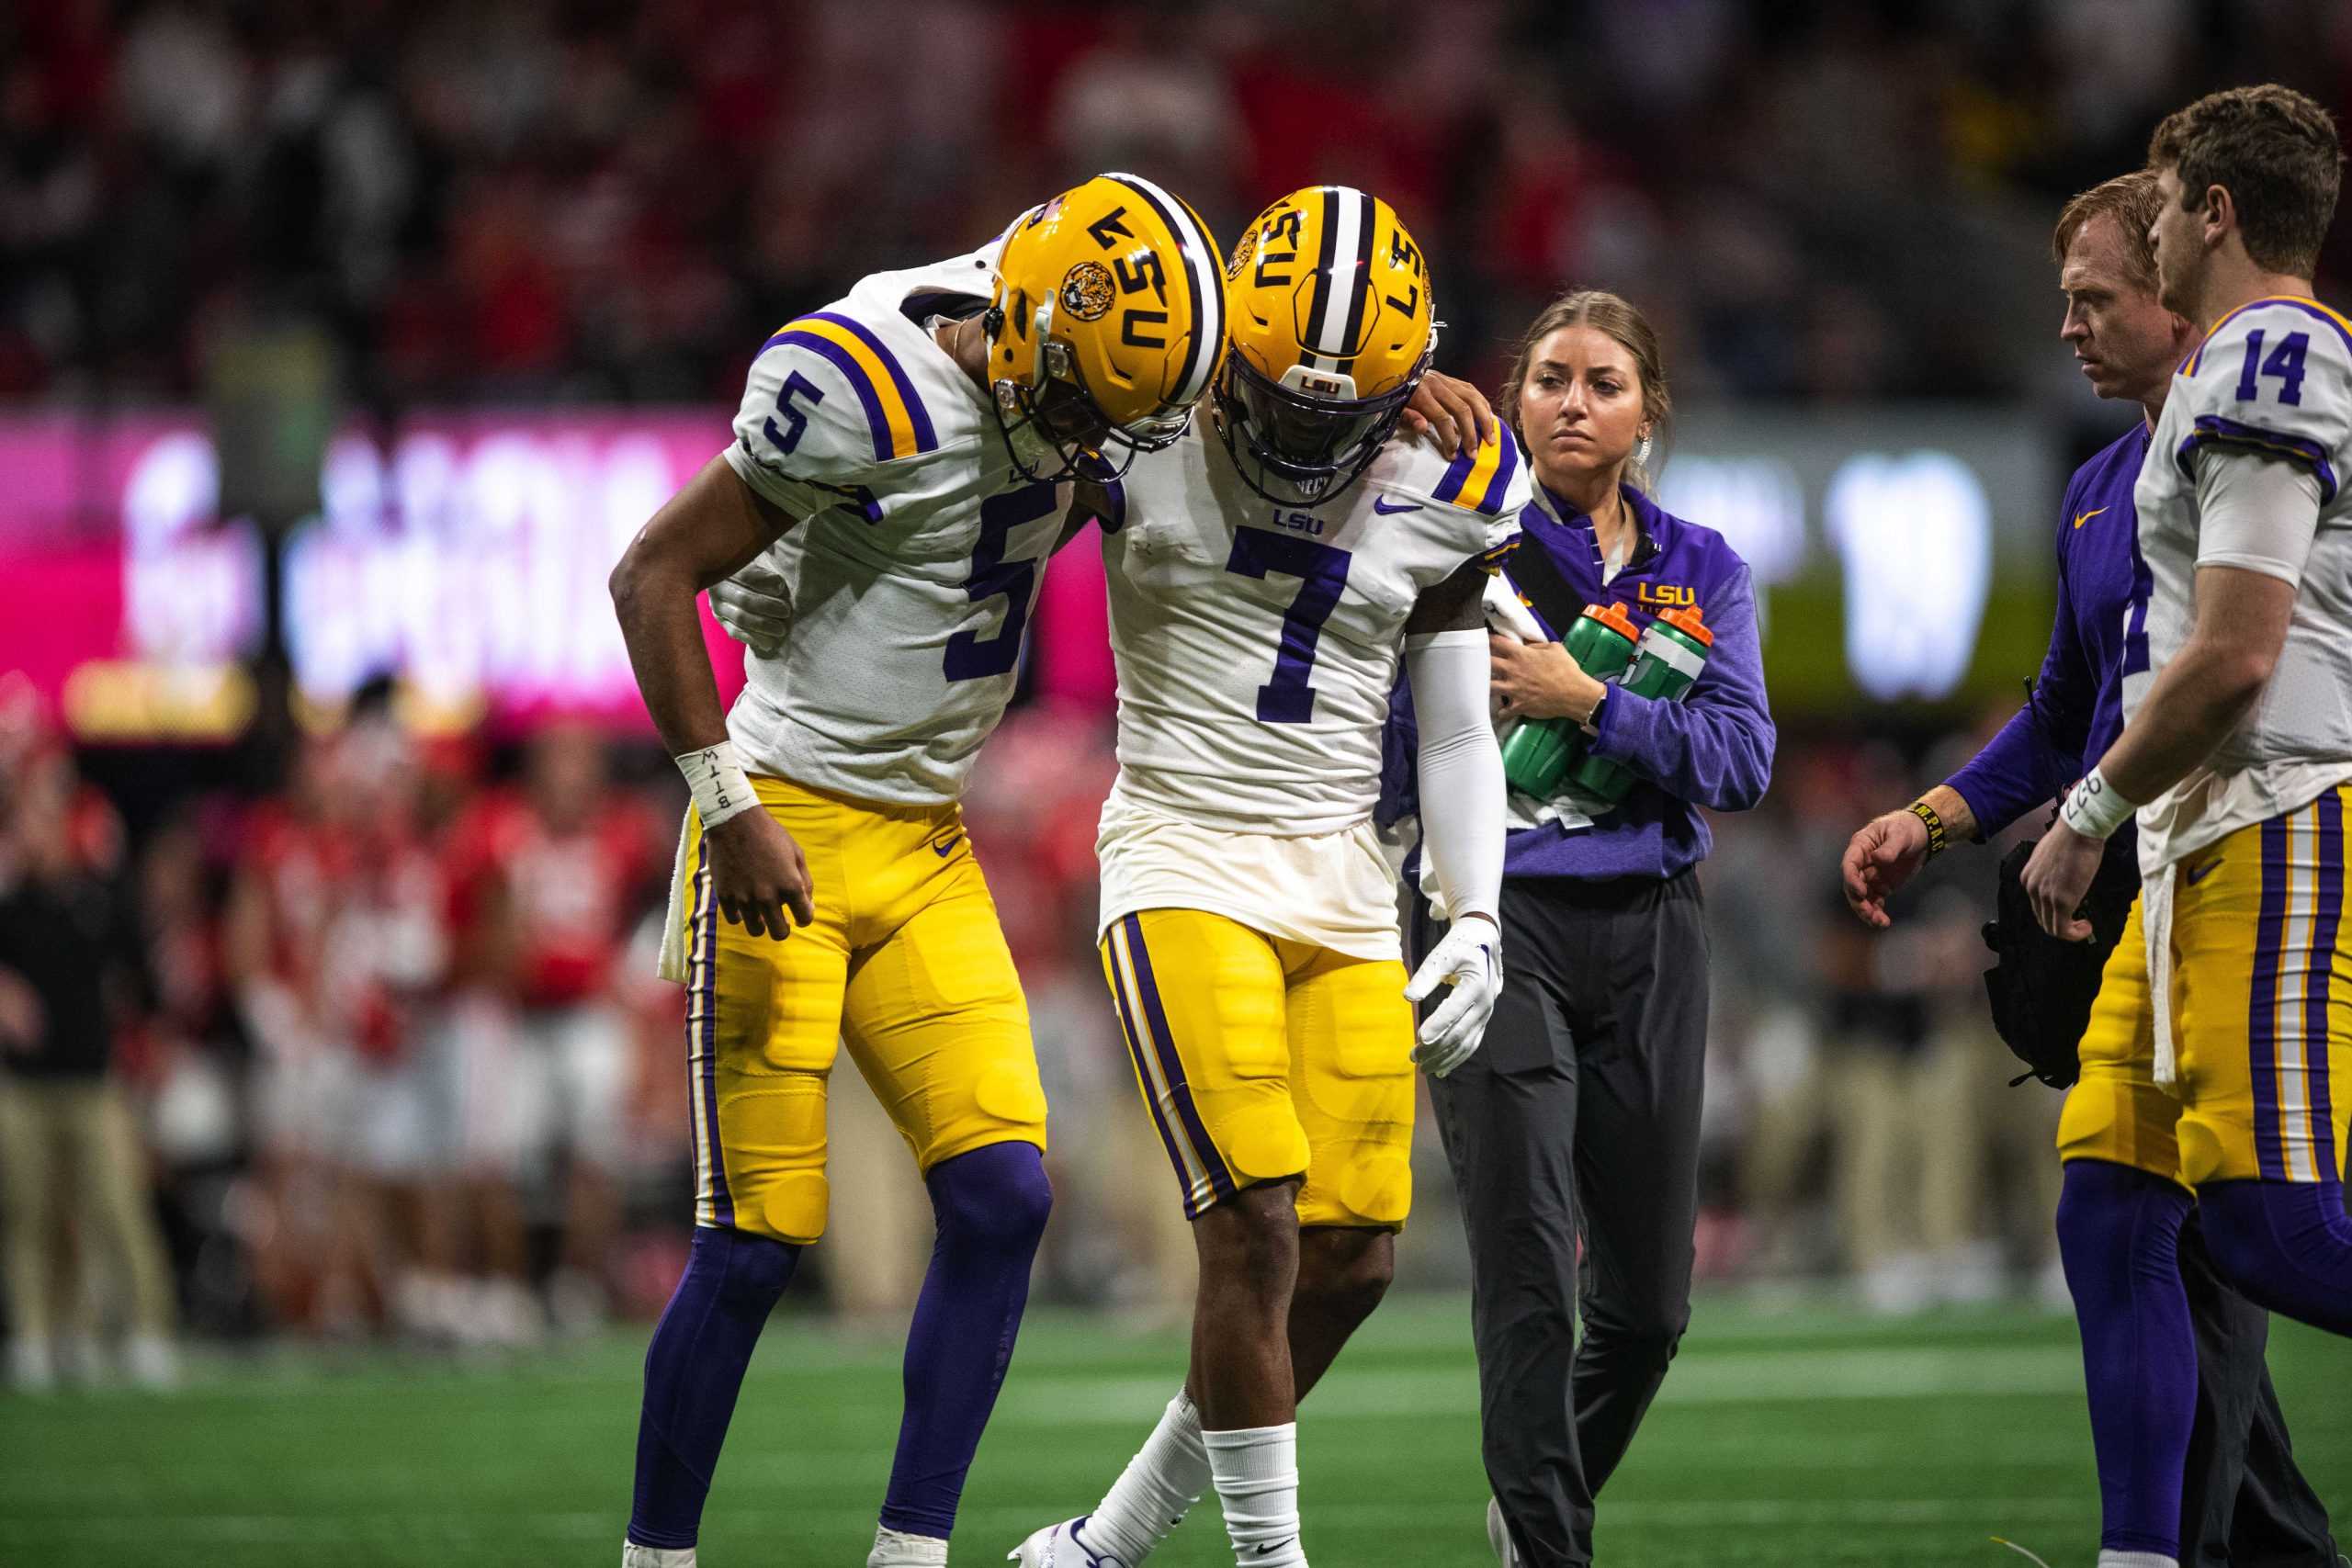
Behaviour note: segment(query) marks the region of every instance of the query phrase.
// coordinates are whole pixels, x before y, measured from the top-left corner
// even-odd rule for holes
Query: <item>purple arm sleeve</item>
[[[1716,810],[1746,810],[1757,805],[1769,784],[1777,734],[1766,698],[1750,569],[1742,564],[1719,599],[1723,612],[1713,621],[1714,640],[1703,672],[1679,701],[1655,701],[1613,687],[1600,708],[1592,755],[1623,763],[1677,798]]]
[[[1969,762],[1945,782],[1966,801],[1982,838],[1989,838],[2059,793],[2079,773],[2100,682],[2078,636],[2067,576],[2062,558],[2058,578],[2058,604],[2052,637],[2038,680],[2026,704]]]

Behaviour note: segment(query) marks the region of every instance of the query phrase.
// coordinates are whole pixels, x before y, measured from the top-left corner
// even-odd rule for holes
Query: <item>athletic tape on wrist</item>
[[[2072,829],[2084,837],[2105,840],[2135,815],[2139,805],[2126,798],[2105,780],[2102,771],[2095,767],[2068,795],[2061,809],[2061,818]]]
[[[715,745],[675,756],[673,760],[688,784],[703,829],[706,832],[758,804],[749,780],[738,761],[730,741],[722,741]]]

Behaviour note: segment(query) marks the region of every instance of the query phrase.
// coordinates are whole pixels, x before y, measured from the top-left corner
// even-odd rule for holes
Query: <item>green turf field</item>
[[[633,1331],[591,1348],[512,1363],[470,1366],[388,1356],[327,1365],[309,1356],[199,1364],[189,1390],[168,1399],[115,1391],[0,1403],[0,1563],[27,1568],[180,1565],[613,1565],[627,1510],[640,1337]],[[2096,1550],[2097,1502],[2073,1328],[2066,1318],[2000,1308],[1883,1324],[1817,1306],[1779,1311],[1709,1298],[1639,1442],[1604,1499],[1598,1560],[1608,1568],[1849,1563],[1900,1568],[2022,1564],[1987,1537],[2017,1539],[2063,1568],[2086,1568]],[[1473,1373],[1461,1301],[1418,1299],[1384,1309],[1308,1407],[1301,1434],[1307,1547],[1326,1568],[1486,1563]],[[701,1544],[709,1568],[858,1568],[887,1472],[899,1405],[894,1346],[789,1318],[772,1325],[737,1416]],[[1175,1333],[1125,1334],[1095,1319],[1035,1314],[966,1496],[957,1562],[992,1563],[1026,1530],[1091,1504],[1165,1401],[1182,1352]],[[2340,1516],[2352,1525],[2352,1349],[2285,1325],[2274,1337],[2273,1367],[2311,1474]],[[1214,1506],[1205,1504],[1156,1562],[1181,1568],[1230,1564]]]

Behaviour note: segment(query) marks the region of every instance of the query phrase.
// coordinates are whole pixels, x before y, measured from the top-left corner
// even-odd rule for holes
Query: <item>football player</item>
[[[2055,1218],[2060,1251],[2079,1322],[2106,1523],[2101,1545],[2206,1563],[2332,1561],[2325,1510],[2298,1467],[2264,1360],[2268,1317],[2215,1276],[2196,1215],[2187,1214],[2175,1129],[2182,1105],[2154,1082],[2153,1058],[2135,1039],[2143,987],[2101,996],[2080,1046],[2081,1077],[2068,1089],[2056,1139],[2065,1175]],[[1887,902],[1944,844],[1991,838],[2067,787],[2120,735],[2127,634],[2137,613],[2134,488],[2178,365],[2203,334],[2160,303],[2150,229],[2162,206],[2154,175],[2142,169],[2080,194],[2062,212],[2052,240],[2066,304],[2061,333],[2098,395],[2139,403],[2143,417],[2079,469],[2066,489],[2055,528],[2059,610],[2048,652],[2027,705],[1966,764],[1908,807],[1881,816],[1853,835],[1842,866],[1849,901],[1866,924],[1888,927]],[[2186,1304],[2178,1318],[2143,1318],[2132,1305],[2141,1280],[2178,1267]],[[2185,1456],[2144,1441],[2186,1405],[2196,1413]],[[2137,869],[2136,843],[2128,824],[2110,839],[2104,858]],[[2142,1534],[2145,1519],[2176,1517],[2180,1536]]]
[[[827,1213],[825,1092],[841,1040],[897,1123],[931,1190],[939,1233],[907,1345],[904,1421],[869,1568],[943,1563],[963,1482],[1010,1358],[1050,1195],[1041,1159],[1046,1111],[1023,995],[956,804],[974,756],[1011,698],[1023,631],[1081,457],[1110,471],[1181,434],[1218,360],[1225,332],[1216,243],[1192,208],[1148,181],[1116,173],[1093,178],[1025,215],[994,243],[938,265],[868,276],[836,304],[787,323],[758,353],[734,426],[736,440],[647,524],[613,574],[613,594],[645,702],[694,792],[677,870],[665,971],[686,981],[697,1221],[690,1260],[649,1349],[626,1565],[691,1565],[701,1510],[742,1374],[762,1325]],[[774,547],[769,561],[789,628],[748,660],[749,684],[729,715],[722,712],[698,626],[696,594]]]
[[[2215,1266],[2255,1302],[2340,1333],[2352,1333],[2352,1232],[2340,1181],[2348,1107],[2333,1084],[2352,1064],[2352,968],[2340,950],[2346,787],[2352,763],[2352,498],[2338,488],[2352,461],[2352,322],[2312,299],[2311,282],[2337,197],[2343,156],[2332,118],[2306,96],[2275,85],[2215,93],[2165,120],[2150,145],[2162,203],[2152,231],[2164,306],[2210,328],[2175,377],[2135,490],[2139,559],[2125,639],[2123,732],[2072,792],[2025,869],[2025,885],[2044,929],[2079,941],[2090,928],[2075,916],[2109,836],[2136,814],[2143,892],[2106,972],[2085,1056],[2144,1054],[2154,1080],[2178,1098],[2179,1179],[2193,1190]],[[2179,1279],[2170,1269],[2142,1277],[2132,1305],[2166,1342],[2187,1344]],[[2160,1550],[2102,1552],[2102,1565],[2165,1566],[2176,1519],[2152,1516],[2132,1527]],[[2189,1199],[2154,1191],[2144,1201],[2143,1224],[2177,1232]],[[2146,1441],[2177,1456],[2186,1443],[2191,1410],[2185,1400]]]
[[[1498,904],[1506,791],[1487,707],[1488,657],[1480,595],[1531,491],[1520,453],[1498,420],[1460,452],[1394,431],[1428,367],[1434,333],[1423,254],[1387,203],[1346,186],[1317,186],[1283,197],[1251,223],[1227,269],[1231,345],[1212,395],[1216,424],[1136,463],[1102,519],[1119,692],[1119,776],[1102,815],[1101,951],[1138,1081],[1193,1223],[1201,1269],[1189,1376],[1154,1432],[1092,1513],[1035,1532],[1011,1554],[1028,1568],[1127,1568],[1144,1560],[1213,1483],[1237,1560],[1250,1568],[1302,1566],[1295,1409],[1385,1293],[1409,1201],[1414,1064],[1442,1076],[1476,1051],[1499,982]],[[1370,820],[1380,784],[1383,728],[1401,660],[1421,717],[1428,852],[1453,928],[1408,984],[1402,965],[1396,886]],[[1413,1001],[1453,986],[1415,1040]]]

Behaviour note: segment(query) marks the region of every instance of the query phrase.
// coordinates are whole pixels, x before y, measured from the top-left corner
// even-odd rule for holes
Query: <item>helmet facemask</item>
[[[1035,352],[1029,378],[1000,378],[991,386],[1000,427],[1015,470],[1032,482],[1052,482],[1076,477],[1102,481],[1122,478],[1139,452],[1159,450],[1175,443],[1190,425],[1191,408],[1164,412],[1119,425],[1112,421],[1086,387],[1069,346],[1049,335],[1054,308],[1049,299],[1035,309],[1029,334]],[[991,341],[1006,327],[1002,312],[991,310],[986,325]]]
[[[1295,365],[1275,382],[1238,353],[1227,354],[1214,388],[1218,432],[1241,478],[1256,493],[1283,505],[1313,506],[1344,491],[1362,475],[1393,432],[1430,360],[1427,351],[1400,385],[1373,398],[1355,398],[1352,377]]]

